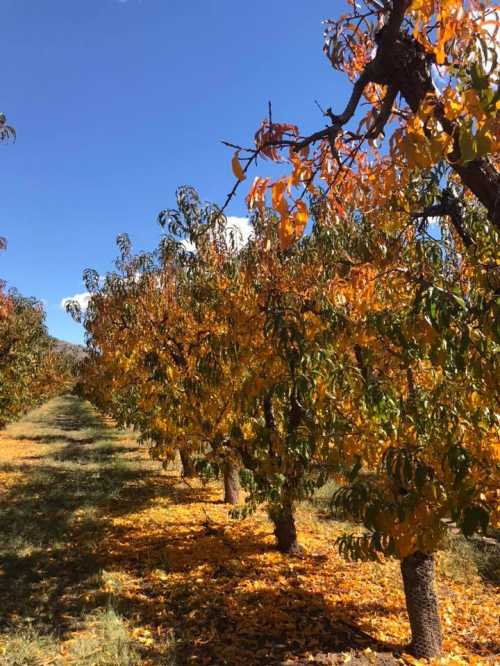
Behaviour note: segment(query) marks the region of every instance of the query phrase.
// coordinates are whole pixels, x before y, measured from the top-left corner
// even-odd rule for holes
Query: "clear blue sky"
[[[272,99],[274,119],[297,123],[305,131],[318,129],[324,122],[313,100],[340,110],[348,96],[346,81],[331,69],[322,52],[322,19],[337,16],[347,5],[339,0],[122,0],[2,0],[2,94],[0,108],[18,131],[16,144],[0,145],[1,182],[0,235],[8,238],[8,251],[0,254],[0,276],[22,292],[45,301],[49,329],[54,336],[81,343],[82,331],[60,307],[61,299],[83,291],[82,270],[90,266],[101,272],[109,270],[116,255],[115,236],[127,230],[137,250],[154,248],[161,234],[154,218],[161,209],[175,204],[174,191],[181,184],[195,185],[204,199],[221,203],[233,183],[229,151],[220,144],[221,139],[249,144]],[[244,203],[241,197],[227,213],[245,215]]]

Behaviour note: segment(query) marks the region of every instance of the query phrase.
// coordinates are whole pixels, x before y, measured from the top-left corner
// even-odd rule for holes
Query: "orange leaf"
[[[272,187],[272,206],[280,213],[282,217],[286,216],[288,213],[288,204],[284,196],[285,191],[287,187],[287,182],[284,178],[274,183]]]
[[[238,149],[234,155],[231,162],[232,166],[232,169],[234,174],[239,181],[241,181],[245,180],[246,176],[244,173],[238,158],[239,153]]]
[[[264,207],[266,191],[269,183],[269,178],[262,178],[257,176],[254,181],[246,199],[249,208],[257,207],[262,211]]]
[[[280,220],[279,227],[279,237],[281,249],[284,250],[288,249],[295,239],[294,227],[294,223],[293,218],[286,216]]]
[[[301,199],[296,202],[297,212],[296,217],[297,221],[305,226],[307,223],[309,215],[308,209],[306,205]]]

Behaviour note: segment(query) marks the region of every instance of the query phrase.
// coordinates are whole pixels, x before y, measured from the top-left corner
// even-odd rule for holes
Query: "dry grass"
[[[138,666],[141,662],[141,657],[135,646],[134,641],[124,620],[114,609],[98,609],[85,617],[80,629],[73,639],[69,641],[65,647],[65,655],[66,661],[84,666]]]
[[[0,651],[0,663],[3,666],[44,666],[44,664],[55,663],[60,660],[60,655],[58,651],[58,642],[51,636],[41,635],[34,630],[32,626],[27,626],[26,628],[11,632],[5,636]]]

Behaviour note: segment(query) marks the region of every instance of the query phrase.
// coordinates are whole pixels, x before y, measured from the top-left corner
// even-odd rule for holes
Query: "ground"
[[[320,501],[300,507],[299,533],[307,555],[302,559],[287,558],[273,550],[272,528],[263,511],[241,522],[230,520],[218,482],[204,487],[199,481],[182,482],[176,469],[166,471],[150,459],[131,433],[119,431],[84,402],[65,395],[35,411],[0,434],[0,666],[72,665],[109,666],[196,664],[202,665],[319,664],[415,663],[404,653],[409,631],[397,562],[349,563],[340,558],[333,542],[345,526],[326,517]],[[440,556],[438,587],[447,653],[446,663],[494,663],[499,651],[494,587],[471,570],[458,577],[448,554]]]

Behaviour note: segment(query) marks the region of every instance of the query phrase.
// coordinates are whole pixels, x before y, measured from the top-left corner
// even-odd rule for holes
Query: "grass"
[[[82,631],[68,644],[68,648],[65,654],[67,661],[84,666],[138,666],[141,662],[141,658],[124,620],[113,608],[99,609],[87,616],[82,624]]]
[[[470,540],[460,535],[449,536],[447,544],[439,559],[439,567],[443,574],[459,582],[468,583],[479,577],[486,581],[495,585],[500,585],[500,543],[494,544],[489,541],[484,542],[479,539]]]
[[[74,636],[62,645],[51,635],[41,635],[31,626],[10,633],[4,638],[0,660],[1,666],[43,666],[50,664],[74,664],[80,666],[139,666],[142,662],[141,654],[124,619],[112,608],[94,610],[83,618]]]
[[[42,635],[38,634],[30,625],[25,628],[17,631],[12,631],[4,640],[0,652],[0,663],[3,666],[43,666],[47,663],[59,661],[58,643],[52,636]]]

